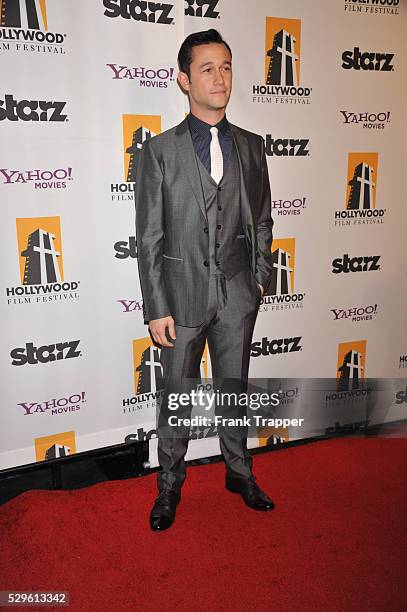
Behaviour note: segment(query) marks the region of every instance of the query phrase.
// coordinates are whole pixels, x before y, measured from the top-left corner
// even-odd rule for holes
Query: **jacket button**
[[[218,191],[222,191],[222,187],[220,186],[218,186]]]
[[[204,266],[207,267],[209,266],[209,263],[206,259],[203,263]]]
[[[205,227],[204,230],[205,233],[208,233],[209,231],[208,227]]]
[[[216,243],[215,246],[217,248],[221,247],[220,246],[220,243]]]
[[[218,261],[215,262],[217,267],[218,266],[220,265],[220,262]]]
[[[222,209],[222,207],[220,206],[218,206],[218,210],[221,211]]]
[[[217,229],[220,230],[222,226],[221,225],[217,225]]]

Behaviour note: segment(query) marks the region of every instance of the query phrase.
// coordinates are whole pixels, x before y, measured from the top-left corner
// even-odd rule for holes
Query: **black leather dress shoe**
[[[165,490],[160,493],[156,499],[150,515],[150,526],[153,531],[163,531],[171,527],[174,521],[176,512],[176,508],[181,498],[180,492],[172,490]]]
[[[260,488],[255,482],[254,478],[245,479],[226,477],[226,484],[225,486],[227,490],[233,493],[238,493],[242,496],[243,500],[247,506],[255,510],[262,511],[268,511],[274,509],[275,506],[273,502]]]

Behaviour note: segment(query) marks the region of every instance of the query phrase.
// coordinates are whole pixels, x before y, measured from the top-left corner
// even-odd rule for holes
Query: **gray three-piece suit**
[[[161,359],[165,384],[158,430],[158,456],[161,469],[158,476],[158,489],[180,488],[185,478],[184,458],[188,443],[188,428],[173,430],[164,424],[168,415],[167,399],[169,393],[189,392],[197,383],[203,350],[207,339],[216,389],[244,391],[248,375],[251,340],[261,298],[258,282],[267,291],[272,270],[271,251],[272,234],[271,199],[264,145],[261,137],[230,124],[233,142],[230,157],[219,185],[212,178],[195,153],[187,119],[175,127],[144,143],[136,178],[136,222],[139,272],[144,304],[144,317],[146,321],[171,315],[175,321],[176,339],[173,348],[162,347]],[[251,459],[246,447],[245,433],[222,427],[218,432],[228,475],[247,479],[251,474]],[[183,411],[183,416],[190,414],[190,407]]]

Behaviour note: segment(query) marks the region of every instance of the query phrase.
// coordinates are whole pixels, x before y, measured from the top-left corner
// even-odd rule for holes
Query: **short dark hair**
[[[178,58],[178,63],[180,71],[186,73],[190,78],[190,65],[192,61],[192,51],[193,47],[205,44],[216,43],[224,44],[232,57],[232,53],[230,47],[227,42],[224,41],[220,33],[214,29],[210,29],[208,30],[194,33],[189,35],[184,41],[179,49]]]

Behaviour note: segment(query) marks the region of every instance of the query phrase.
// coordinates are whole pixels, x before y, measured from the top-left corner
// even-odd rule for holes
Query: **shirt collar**
[[[206,137],[210,136],[210,130],[213,126],[201,120],[194,115],[190,112],[187,117],[189,126],[191,131]],[[222,136],[225,136],[229,129],[229,124],[226,115],[219,123],[215,125]]]

